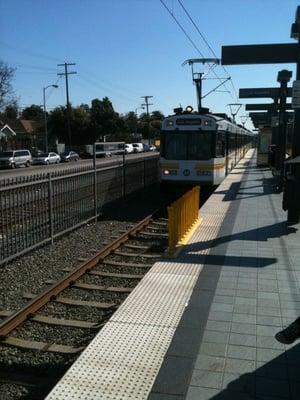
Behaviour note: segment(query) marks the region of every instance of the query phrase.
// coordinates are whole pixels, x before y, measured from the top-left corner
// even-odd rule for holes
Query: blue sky
[[[13,85],[21,106],[42,103],[42,88],[58,81],[57,72],[62,72],[62,68],[56,65],[65,61],[77,63],[69,70],[75,70],[78,74],[70,76],[70,99],[72,104],[89,103],[94,98],[108,96],[112,101],[116,112],[125,113],[140,106],[143,95],[153,95],[151,110],[160,110],[168,115],[180,104],[184,107],[190,103],[196,108],[195,90],[191,80],[191,72],[188,66],[182,67],[182,62],[189,58],[199,58],[197,52],[165,9],[159,0],[0,0],[0,58],[17,69]],[[217,55],[221,55],[221,45],[295,42],[290,37],[290,27],[293,22],[298,1],[294,0],[182,0],[182,2]],[[231,66],[226,67],[237,90],[241,87],[277,86],[276,76],[279,70],[286,68],[295,72],[295,65],[271,65]],[[164,0],[205,57],[213,56],[185,14],[177,0]],[[227,104],[236,102],[232,86],[227,84],[232,93],[219,92],[207,97],[203,103],[215,112],[228,112]],[[65,103],[65,82],[61,78],[58,82],[59,88],[47,91],[47,106],[51,108]],[[204,81],[204,93],[210,90],[218,80]],[[215,71],[220,78],[227,75],[219,66]],[[240,115],[246,114],[242,109]]]

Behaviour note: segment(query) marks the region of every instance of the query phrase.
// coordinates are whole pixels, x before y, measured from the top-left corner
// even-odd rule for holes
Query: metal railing
[[[171,255],[176,251],[178,247],[186,242],[192,233],[194,227],[196,227],[198,222],[200,222],[199,215],[199,204],[200,188],[201,187],[197,186],[192,189],[186,193],[168,207],[168,250]]]
[[[0,265],[9,261],[43,244],[53,243],[54,239],[75,228],[97,218],[102,206],[145,187],[158,182],[158,156],[155,156],[141,160],[104,168],[76,168],[76,170],[34,175],[29,178],[25,177],[22,183],[19,178],[13,183],[0,187]]]

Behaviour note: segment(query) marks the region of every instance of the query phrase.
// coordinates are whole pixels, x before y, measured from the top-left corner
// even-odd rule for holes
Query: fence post
[[[125,155],[125,151],[123,154],[123,163],[122,167],[123,165],[122,172],[122,178],[123,198],[125,198],[126,194],[126,168]]]
[[[96,145],[94,142],[93,149],[93,159],[94,177],[94,208],[95,224],[97,221],[97,215],[98,217],[97,208],[97,176],[96,159]]]
[[[49,219],[49,230],[52,246],[54,243],[54,236],[53,211],[53,189],[51,176],[51,172],[49,172],[48,175],[48,201]]]
[[[145,189],[146,185],[146,161],[144,158],[143,163],[143,186]]]

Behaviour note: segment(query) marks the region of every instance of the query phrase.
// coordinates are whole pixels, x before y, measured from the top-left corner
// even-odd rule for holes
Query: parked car
[[[7,167],[14,168],[23,165],[26,167],[30,166],[32,162],[32,158],[31,154],[29,150],[13,150],[9,151],[5,151],[1,153],[0,154],[0,167]]]
[[[80,159],[79,154],[73,151],[68,151],[70,152],[65,152],[61,154],[61,159],[63,162],[78,161]]]
[[[38,164],[46,164],[44,165],[53,164],[58,164],[61,160],[61,158],[57,153],[51,152],[47,153],[42,153],[37,155],[33,157],[33,164],[37,165]]]
[[[137,153],[143,152],[143,144],[141,143],[134,143],[132,144],[133,146],[134,152]]]
[[[134,149],[132,144],[125,144],[125,154],[130,154],[134,152]]]
[[[143,151],[145,152],[149,152],[150,150],[150,146],[147,144],[143,144]]]
[[[151,145],[149,148],[149,151],[157,151],[157,149],[155,145]]]

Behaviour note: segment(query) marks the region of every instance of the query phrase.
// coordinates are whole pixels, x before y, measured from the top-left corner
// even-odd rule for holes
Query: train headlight
[[[185,111],[189,113],[191,113],[193,111],[193,107],[189,105],[189,106],[186,107]]]
[[[168,127],[173,126],[174,126],[174,121],[172,120],[170,120],[166,122],[166,124]]]
[[[169,175],[170,173],[170,171],[168,170],[164,170],[163,173],[165,175]]]

